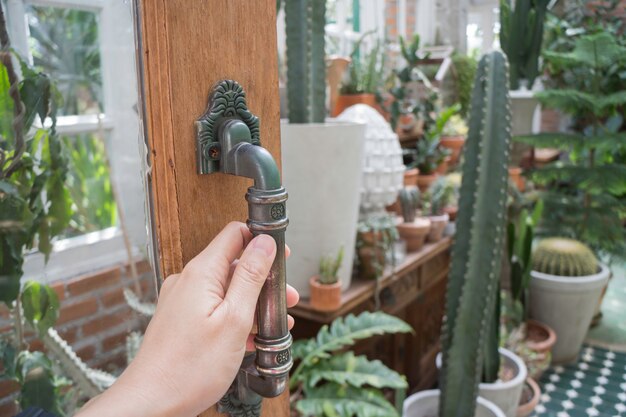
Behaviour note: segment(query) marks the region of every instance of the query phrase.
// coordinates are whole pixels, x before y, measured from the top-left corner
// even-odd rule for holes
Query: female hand
[[[162,286],[155,314],[146,331],[142,345],[135,359],[110,389],[86,405],[78,414],[82,417],[106,415],[127,416],[195,416],[217,402],[224,394],[236,376],[246,350],[254,350],[252,331],[258,296],[272,265],[276,252],[275,242],[270,236],[260,235],[253,239],[244,223],[232,222],[202,252],[188,263],[181,273],[168,277]],[[298,293],[288,286],[287,303],[290,308],[298,302]],[[293,319],[289,316],[289,327],[293,327]]]

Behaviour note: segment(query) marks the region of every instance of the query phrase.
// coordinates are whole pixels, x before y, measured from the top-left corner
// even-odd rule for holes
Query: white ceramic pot
[[[566,363],[576,360],[597,306],[603,289],[609,279],[610,271],[606,265],[600,264],[601,269],[597,274],[580,277],[565,277],[531,271],[529,317],[544,323],[554,329],[558,339],[552,349],[552,362],[557,363]]]
[[[309,278],[319,273],[319,263],[322,256],[336,255],[340,248],[344,247],[344,259],[338,273],[344,290],[350,286],[358,219],[364,150],[364,124],[331,121],[321,124],[281,124],[281,139],[283,183],[288,193],[287,210],[290,222],[286,234],[286,240],[292,252],[287,262],[287,276],[289,284],[295,287],[304,298],[309,296]]]
[[[526,135],[539,132],[541,128],[541,108],[538,101],[534,96],[535,90],[530,90],[523,88],[516,90],[510,90],[512,122],[512,135]],[[529,149],[528,145],[515,142],[512,146],[511,158],[510,162],[511,166],[519,166],[525,152]]]
[[[418,392],[406,398],[403,404],[403,417],[434,417],[438,416],[439,401],[440,395],[440,390],[436,389]],[[504,413],[495,405],[491,402],[478,396],[477,401],[477,406],[475,412],[474,417],[505,417]]]
[[[500,355],[503,360],[506,367],[514,370],[514,377],[506,381],[498,381],[494,383],[479,383],[479,396],[488,400],[497,405],[506,417],[516,417],[516,415],[525,381],[528,374],[527,367],[521,358],[509,350],[503,348],[499,348]],[[440,352],[436,358],[436,365],[438,369],[441,369],[442,356]]]
[[[389,124],[377,110],[365,104],[356,104],[346,109],[338,116],[337,120],[366,124],[365,135],[365,151],[360,206],[361,217],[365,217],[371,214],[384,212],[384,208],[396,202],[398,194],[403,187],[404,175],[406,168],[403,163],[401,147],[397,136],[392,130]]]

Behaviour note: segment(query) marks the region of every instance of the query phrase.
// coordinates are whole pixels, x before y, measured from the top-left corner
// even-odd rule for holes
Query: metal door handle
[[[258,334],[255,338],[256,353],[246,356],[236,380],[226,396],[220,401],[219,408],[232,416],[260,414],[261,397],[274,397],[280,395],[285,389],[292,360],[290,348],[292,340],[288,328],[286,298],[285,231],[288,224],[285,205],[287,194],[281,183],[278,167],[270,153],[260,145],[259,132],[259,120],[248,111],[244,90],[236,81],[224,80],[215,85],[210,96],[207,111],[196,121],[197,135],[197,166],[199,175],[220,172],[254,179],[254,185],[248,189],[246,196],[248,204],[248,219],[247,224],[253,235],[267,234],[275,238],[277,253],[268,278],[261,291],[257,307]]]

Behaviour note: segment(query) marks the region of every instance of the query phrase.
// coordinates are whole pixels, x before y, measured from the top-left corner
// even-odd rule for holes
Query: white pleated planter
[[[479,396],[488,400],[498,407],[506,417],[516,417],[518,407],[525,381],[528,375],[527,367],[521,358],[512,352],[504,348],[499,348],[499,353],[505,366],[513,370],[514,376],[510,380],[504,381],[497,381],[493,383],[479,383]],[[440,352],[436,358],[436,365],[438,369],[441,369],[442,356]]]
[[[403,163],[401,147],[397,135],[392,130],[389,124],[377,110],[365,104],[356,104],[343,111],[336,119],[342,121],[366,124],[364,140],[365,146],[364,164],[362,169],[363,177],[360,202],[360,211],[362,219],[372,214],[383,213],[386,206],[393,204],[397,199],[399,192],[403,187],[405,167]]]
[[[439,408],[440,390],[436,389],[432,390],[421,391],[406,398],[403,404],[403,417],[437,417]],[[477,397],[477,406],[475,412],[474,417],[506,417],[502,411],[493,403],[483,398]]]
[[[286,234],[286,240],[292,252],[287,262],[287,282],[296,288],[303,297],[309,297],[309,278],[318,273],[321,257],[331,255],[335,256],[340,248],[344,247],[344,259],[338,274],[344,291],[350,285],[358,219],[364,149],[364,135],[365,125],[330,120],[325,123],[315,124],[297,124],[281,123],[281,140],[283,183],[288,193],[287,210],[290,222]]]
[[[552,363],[566,363],[576,360],[597,306],[603,289],[609,279],[610,271],[606,265],[600,264],[601,270],[596,274],[587,276],[569,277],[558,276],[535,271],[531,271],[530,292],[530,304],[529,313],[530,317],[551,327],[557,335],[557,340],[552,349]]]

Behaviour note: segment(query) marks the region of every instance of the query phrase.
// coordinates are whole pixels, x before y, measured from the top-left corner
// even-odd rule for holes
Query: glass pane
[[[35,67],[56,80],[58,89],[64,99],[58,115],[93,114],[103,112],[103,106],[100,50],[98,28],[98,15],[93,12],[63,8],[30,6],[27,13],[30,33],[29,44]]]
[[[70,237],[115,226],[117,221],[117,210],[110,177],[110,169],[105,151],[104,138],[95,133],[62,137],[68,151],[69,165],[68,186],[73,205],[74,212],[68,229],[63,237]]]

